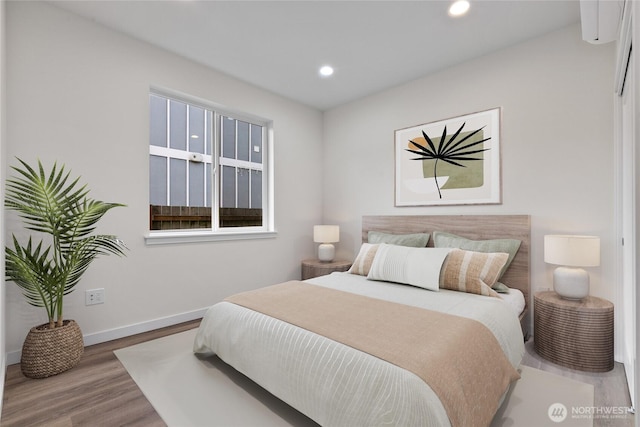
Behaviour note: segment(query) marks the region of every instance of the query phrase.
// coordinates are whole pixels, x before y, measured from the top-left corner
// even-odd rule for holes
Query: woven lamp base
[[[84,351],[84,344],[81,330],[75,320],[65,320],[62,327],[48,329],[48,323],[30,329],[23,345],[21,360],[21,371],[27,378],[44,378],[59,374],[74,367],[79,363]]]

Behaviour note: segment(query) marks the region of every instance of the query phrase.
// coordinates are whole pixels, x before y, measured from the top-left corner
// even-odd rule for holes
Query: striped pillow
[[[504,253],[485,253],[453,249],[448,255],[443,267],[440,288],[471,293],[490,296],[499,297],[497,293],[491,288],[497,280],[500,272],[508,259],[508,254]]]
[[[357,256],[348,272],[352,274],[367,276],[369,273],[374,258],[379,247],[379,244],[375,244],[363,243]]]
[[[386,244],[380,244],[369,273],[366,279],[406,284],[437,292],[439,288],[439,281],[443,265],[451,248],[417,248]]]

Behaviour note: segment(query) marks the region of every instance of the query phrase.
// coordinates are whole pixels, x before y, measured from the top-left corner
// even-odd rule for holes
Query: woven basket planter
[[[21,360],[21,371],[27,378],[44,378],[59,374],[72,368],[79,363],[84,351],[84,344],[81,330],[75,320],[65,320],[62,327],[48,329],[48,323],[30,329],[23,345]]]

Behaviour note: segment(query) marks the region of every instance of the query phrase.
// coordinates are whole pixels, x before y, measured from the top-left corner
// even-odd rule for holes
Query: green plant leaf
[[[46,308],[51,323],[55,316],[58,323],[62,323],[63,298],[72,291],[95,258],[102,255],[125,255],[126,247],[122,241],[111,235],[92,235],[100,219],[110,210],[125,205],[100,201],[89,198],[87,185],[79,185],[79,178],[71,179],[64,166],[53,165],[48,174],[39,160],[37,168],[32,167],[19,158],[20,165],[11,167],[17,174],[7,180],[6,187],[5,205],[8,209],[16,211],[24,223],[26,229],[50,236],[51,245],[43,249],[42,241],[34,247],[31,236],[25,247],[13,236],[13,248],[5,247],[6,278],[20,287],[29,304]]]

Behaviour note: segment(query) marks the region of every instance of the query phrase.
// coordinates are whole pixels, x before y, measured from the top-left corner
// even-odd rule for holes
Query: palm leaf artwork
[[[20,166],[11,167],[18,175],[7,180],[5,202],[6,208],[16,211],[25,224],[25,228],[49,236],[36,244],[30,236],[25,246],[13,235],[13,247],[5,247],[6,278],[20,287],[28,303],[37,307],[44,307],[47,312],[50,328],[63,326],[63,297],[72,292],[91,263],[97,256],[111,254],[123,256],[126,245],[114,235],[92,235],[98,222],[110,209],[125,205],[99,201],[89,198],[86,185],[79,185],[79,178],[71,180],[63,165],[60,169],[55,163],[48,174],[39,160],[37,170],[19,158]]]
[[[462,167],[467,167],[461,162],[483,160],[482,157],[469,157],[488,150],[491,148],[475,148],[492,137],[488,137],[477,141],[473,141],[465,142],[484,129],[484,126],[467,134],[456,142],[467,122],[464,122],[456,132],[447,139],[447,127],[445,126],[439,142],[437,146],[431,138],[423,130],[422,132],[426,145],[421,144],[413,140],[409,140],[410,145],[416,148],[405,150],[419,156],[410,160],[434,160],[433,174],[438,193],[440,199],[442,199],[441,189],[438,182],[437,175],[438,162],[442,161],[455,166]]]

